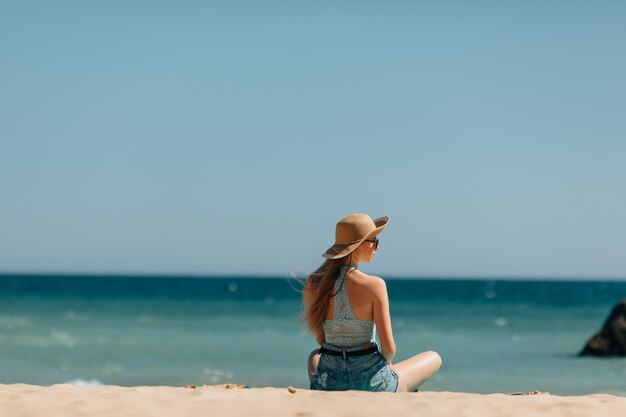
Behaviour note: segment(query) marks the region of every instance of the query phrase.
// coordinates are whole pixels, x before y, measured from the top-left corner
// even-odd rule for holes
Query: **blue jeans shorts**
[[[310,389],[315,390],[333,391],[352,390],[397,392],[399,382],[399,377],[387,364],[379,350],[362,356],[338,356],[321,353],[318,367],[311,380]],[[344,349],[331,345],[324,344],[326,349],[342,352],[343,351],[360,350],[360,347]]]

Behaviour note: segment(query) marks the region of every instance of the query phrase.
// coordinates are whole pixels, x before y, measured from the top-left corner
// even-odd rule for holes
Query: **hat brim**
[[[374,223],[377,227],[360,240],[355,242],[342,244],[340,243],[336,243],[329,248],[322,256],[328,259],[336,259],[344,257],[348,255],[355,250],[366,240],[371,238],[379,234],[385,228],[389,221],[389,216],[384,216],[374,220]]]

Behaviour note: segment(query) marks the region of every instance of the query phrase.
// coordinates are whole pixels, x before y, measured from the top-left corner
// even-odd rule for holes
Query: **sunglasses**
[[[375,250],[376,248],[377,250],[379,243],[379,239],[377,238],[372,239],[374,240],[370,240],[366,239],[365,241],[370,242],[372,242]]]

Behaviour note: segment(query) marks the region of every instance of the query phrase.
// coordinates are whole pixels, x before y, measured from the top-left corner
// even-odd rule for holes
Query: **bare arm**
[[[323,345],[325,341],[325,337],[324,330],[322,329],[320,329],[316,336],[317,343],[321,346]]]
[[[373,286],[374,296],[373,314],[375,324],[377,328],[382,350],[382,354],[386,361],[390,364],[396,352],[396,348],[393,336],[389,308],[389,304],[386,284],[384,280],[378,277],[377,276]]]

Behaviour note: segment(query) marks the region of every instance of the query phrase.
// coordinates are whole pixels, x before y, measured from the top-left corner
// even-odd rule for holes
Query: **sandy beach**
[[[481,416],[557,416],[601,416],[614,417],[623,415],[626,408],[626,398],[604,394],[580,396],[559,396],[547,394],[516,396],[501,394],[474,394],[453,392],[387,393],[374,393],[353,391],[339,392],[321,392],[302,389],[274,388],[240,388],[236,385],[189,387],[121,387],[117,386],[77,387],[69,385],[55,385],[47,387],[21,384],[0,385],[0,416],[22,417],[35,416],[57,417],[78,416],[155,416],[159,417],[188,415],[277,417],[284,416],[403,416],[407,415],[426,416]]]

